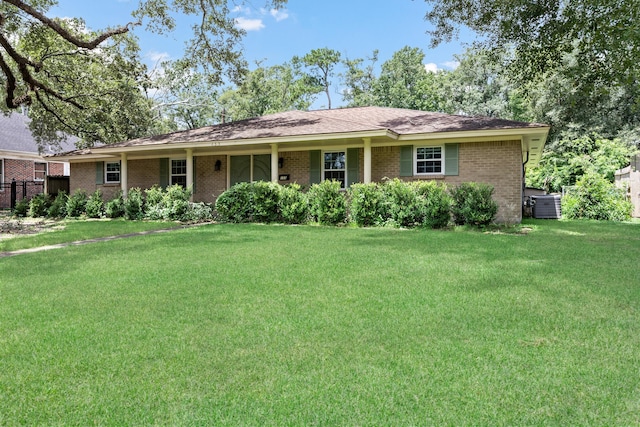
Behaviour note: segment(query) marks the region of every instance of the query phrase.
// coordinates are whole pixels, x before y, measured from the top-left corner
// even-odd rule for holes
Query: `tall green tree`
[[[249,72],[240,86],[234,89],[227,89],[218,99],[219,109],[224,109],[227,120],[239,120],[279,112],[291,110],[305,110],[309,108],[317,93],[317,87],[309,84],[305,74],[294,64],[285,62],[285,64],[268,67],[259,67]]]
[[[341,56],[340,52],[325,47],[325,48],[314,49],[302,57],[294,57],[291,61],[295,64],[302,64],[308,68],[308,85],[318,87],[318,92],[322,91],[326,94],[328,103],[328,109],[331,109],[332,104],[331,102],[330,89],[336,66],[340,63]]]
[[[378,59],[379,50],[374,50],[371,57],[366,59],[369,63],[365,66],[365,59],[360,58],[352,59],[345,58],[342,63],[346,70],[341,74],[341,82],[344,87],[342,91],[342,97],[349,107],[369,106],[374,105],[374,101],[373,88],[377,79],[375,72],[375,64]]]
[[[561,65],[565,54],[572,53],[578,63],[583,64],[582,70],[595,70],[601,80],[611,83],[621,83],[634,78],[629,71],[635,69],[640,59],[640,2],[633,0],[534,1],[527,0],[425,0],[431,7],[425,17],[435,26],[430,32],[434,46],[457,36],[461,27],[466,26],[481,36],[479,42],[488,49],[512,47],[514,54],[512,63],[524,82],[534,79]]]
[[[397,52],[388,60],[382,64],[380,75],[373,87],[374,105],[398,108],[403,108],[427,111],[439,111],[442,106],[442,100],[436,87],[436,74],[426,70],[424,63],[425,53],[420,49],[406,46]]]
[[[147,132],[149,127],[144,114],[137,117],[126,113],[127,108],[145,108],[138,94],[148,82],[138,57],[138,49],[131,35],[133,30],[143,26],[146,30],[165,34],[175,29],[177,20],[186,17],[194,18],[193,36],[185,45],[184,60],[192,70],[205,74],[210,84],[219,84],[226,78],[233,80],[242,76],[247,64],[242,58],[240,40],[245,33],[236,26],[232,14],[233,8],[246,2],[239,0],[141,0],[139,7],[134,13],[135,21],[101,31],[89,31],[81,20],[61,20],[46,16],[57,0],[0,0],[0,80],[3,84],[2,95],[2,109],[10,110],[29,104],[34,118],[39,122],[34,130],[37,136],[52,137],[57,130],[78,135],[88,144],[98,141],[109,143]],[[267,0],[268,4],[277,7],[285,4],[287,0]],[[132,121],[130,131],[125,130],[126,121]],[[64,68],[63,63],[69,64],[68,70]],[[118,111],[105,111],[107,107]],[[74,79],[83,84],[73,84]]]

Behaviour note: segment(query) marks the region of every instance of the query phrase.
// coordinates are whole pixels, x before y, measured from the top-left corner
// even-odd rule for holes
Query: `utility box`
[[[535,195],[531,197],[533,204],[533,218],[548,219],[557,219],[561,218],[561,195]]]

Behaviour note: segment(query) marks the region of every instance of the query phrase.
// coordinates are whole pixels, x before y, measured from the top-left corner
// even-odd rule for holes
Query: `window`
[[[185,188],[186,188],[187,174],[187,166],[186,159],[172,159],[171,161],[170,180],[170,184],[173,185],[177,184]]]
[[[4,191],[4,159],[0,159],[0,191]]]
[[[105,162],[105,183],[120,183],[120,177],[121,169],[120,162]]]
[[[46,178],[47,172],[47,163],[38,162],[34,162],[34,180],[37,181],[42,181]]]
[[[338,180],[341,184],[341,188],[345,188],[346,178],[346,154],[343,150],[339,152],[324,152],[323,180]]]
[[[444,172],[443,166],[444,162],[443,149],[442,147],[417,147],[415,157],[416,161],[415,166],[416,174],[420,175],[433,174],[443,174]]]

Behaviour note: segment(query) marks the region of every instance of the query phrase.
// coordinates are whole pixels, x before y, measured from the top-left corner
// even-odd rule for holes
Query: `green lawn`
[[[484,233],[464,230],[442,231],[241,225],[211,225],[0,259],[0,425],[511,425],[639,425],[640,417],[640,224],[549,221],[528,221],[531,231],[526,235]]]

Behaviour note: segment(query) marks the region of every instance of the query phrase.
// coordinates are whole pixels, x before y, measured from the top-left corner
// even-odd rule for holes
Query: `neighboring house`
[[[618,187],[626,186],[627,191],[631,202],[632,202],[633,208],[632,216],[637,218],[640,217],[640,155],[636,155],[631,158],[630,165],[625,168],[615,171],[615,182]]]
[[[36,141],[28,127],[30,119],[26,115],[15,113],[6,116],[0,112],[0,209],[10,208],[10,184],[14,180],[20,183],[29,183],[27,198],[44,191],[44,184],[47,176],[69,176],[69,163],[61,161],[44,158],[43,155],[50,155],[55,153],[51,146],[47,146],[45,152],[40,154]],[[63,144],[60,151],[75,149],[71,140]]]
[[[379,182],[386,178],[399,178],[403,180],[434,180],[451,185],[472,181],[488,183],[495,187],[494,197],[499,206],[498,221],[517,222],[521,220],[524,174],[525,168],[536,164],[540,157],[550,126],[482,117],[459,116],[411,110],[376,107],[361,107],[318,111],[292,111],[207,127],[136,139],[120,143],[58,155],[53,158],[71,163],[70,191],[83,189],[90,193],[100,188],[107,200],[121,190],[125,194],[130,187],[149,188],[155,184],[163,186],[174,184],[193,186],[193,201],[212,202],[233,184],[244,181],[270,180],[285,184],[295,182],[306,186],[327,179],[338,179],[345,187],[358,182]]]

